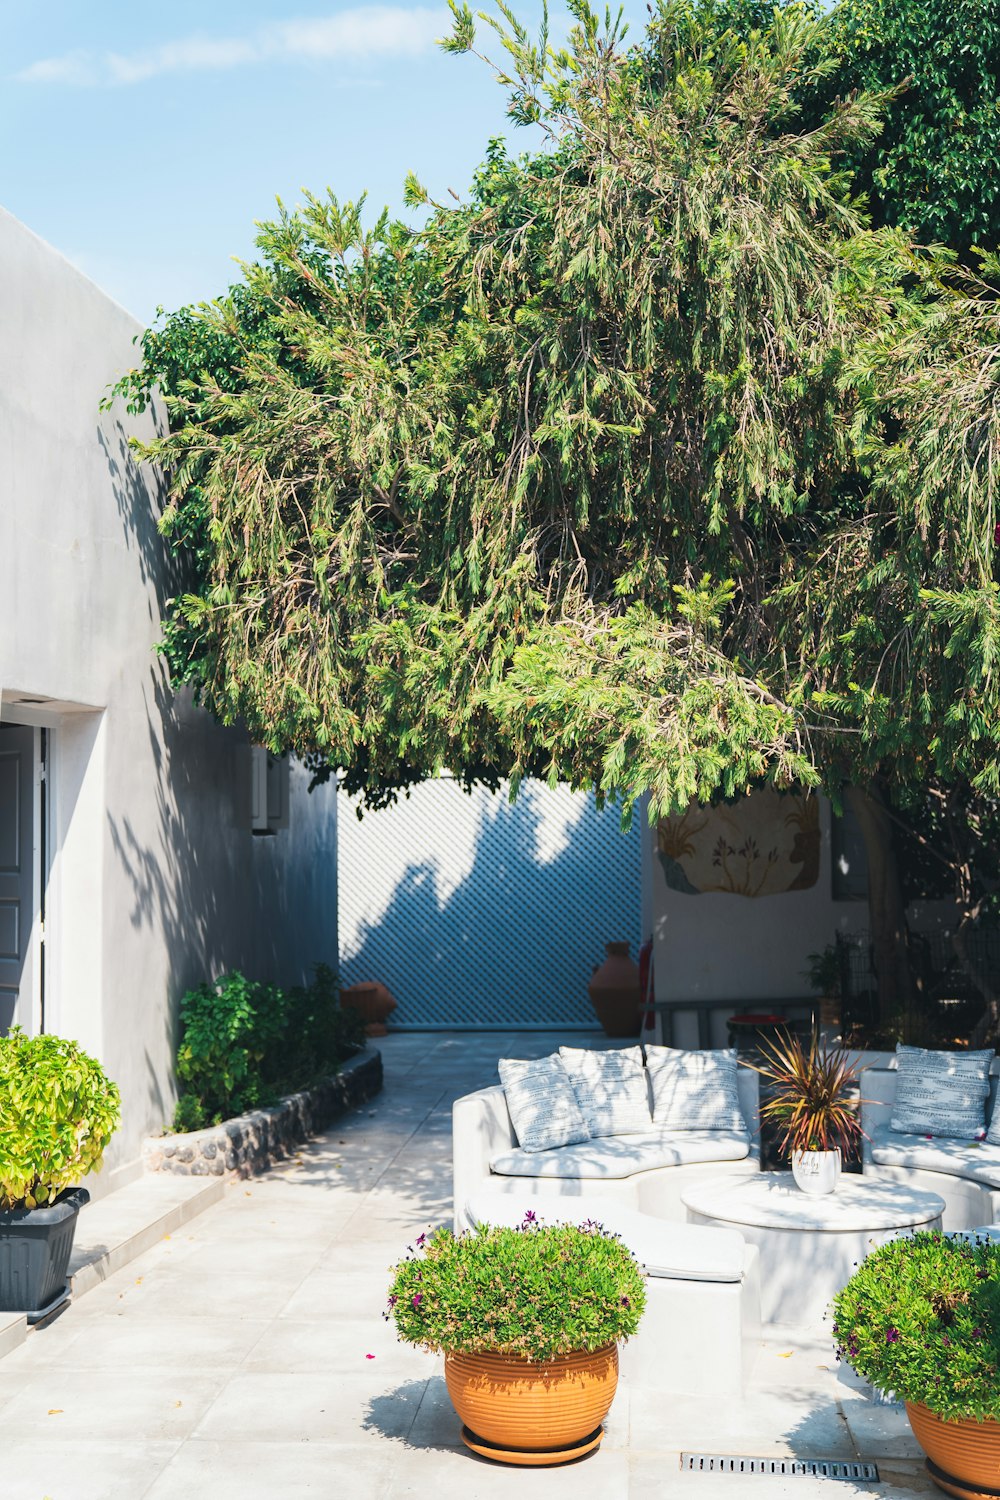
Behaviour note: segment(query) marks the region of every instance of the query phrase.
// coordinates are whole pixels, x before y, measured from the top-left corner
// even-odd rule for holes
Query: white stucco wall
[[[51,731],[49,862],[45,940],[45,1029],[76,1038],[101,1058],[122,1089],[125,1119],[110,1156],[106,1185],[131,1173],[142,1135],[160,1127],[172,1110],[171,1068],[176,1002],[186,987],[231,966],[284,984],[300,980],[315,960],[337,961],[335,788],[331,785],[307,796],[307,773],[293,765],[290,827],[269,838],[250,834],[249,747],[242,733],[221,728],[171,689],[155,651],[163,602],[170,592],[164,552],[155,529],[156,477],[137,467],[126,445],[130,431],[150,432],[152,419],[98,411],[105,388],[138,358],[132,344],[140,325],[22,225],[0,210],[0,714],[4,720],[46,725]]]

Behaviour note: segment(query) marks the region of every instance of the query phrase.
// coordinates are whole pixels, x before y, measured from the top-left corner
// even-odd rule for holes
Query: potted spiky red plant
[[[761,1065],[754,1068],[770,1086],[763,1094],[760,1109],[761,1120],[776,1125],[780,1131],[779,1150],[790,1156],[795,1183],[805,1192],[816,1195],[834,1192],[841,1173],[843,1156],[856,1147],[862,1135],[858,1110],[856,1062],[842,1045],[826,1049],[815,1027],[807,1045],[797,1036],[787,1032],[760,1043]]]

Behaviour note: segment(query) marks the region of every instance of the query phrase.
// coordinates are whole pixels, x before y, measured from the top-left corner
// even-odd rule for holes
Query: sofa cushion
[[[521,1150],[530,1154],[589,1140],[590,1134],[566,1070],[557,1052],[543,1058],[530,1060],[499,1059],[498,1070],[513,1127]]]
[[[601,1138],[548,1151],[509,1150],[495,1156],[490,1163],[492,1172],[505,1176],[605,1180],[626,1178],[640,1172],[694,1163],[743,1159],[749,1154],[750,1142],[747,1132],[699,1131],[670,1132],[656,1130],[647,1133]]]
[[[742,1279],[746,1254],[745,1238],[736,1230],[667,1222],[607,1199],[593,1198],[554,1199],[524,1198],[485,1189],[475,1194],[466,1207],[473,1223],[516,1227],[522,1224],[529,1209],[539,1223],[596,1223],[609,1232],[619,1235],[650,1277],[710,1282],[737,1282]]]
[[[647,1065],[652,1092],[654,1125],[673,1131],[697,1130],[701,1131],[746,1132],[746,1125],[740,1105],[737,1077],[737,1053],[733,1050],[690,1050],[651,1046],[646,1049]]]
[[[888,1125],[879,1125],[870,1130],[872,1160],[877,1164],[933,1171],[964,1177],[990,1187],[1000,1187],[1000,1146],[982,1142],[896,1132]]]
[[[1000,1146],[1000,1089],[998,1089],[994,1103],[986,1139],[990,1144]]]
[[[994,1054],[992,1049],[969,1052],[936,1051],[900,1045],[896,1049],[898,1078],[891,1120],[892,1129],[898,1132],[924,1134],[970,1140],[985,1128],[985,1107],[989,1092],[989,1073]]]
[[[591,1137],[615,1136],[646,1131],[652,1128],[647,1079],[640,1047],[602,1051],[564,1047],[559,1047],[559,1055],[566,1069]]]

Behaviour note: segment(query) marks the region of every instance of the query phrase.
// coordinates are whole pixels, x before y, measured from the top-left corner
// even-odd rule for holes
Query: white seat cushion
[[[877,1164],[926,1170],[964,1177],[991,1187],[1000,1187],[1000,1145],[909,1133],[896,1132],[888,1125],[879,1125],[870,1130],[872,1160]]]
[[[521,1201],[509,1194],[492,1193],[487,1189],[476,1194],[467,1205],[469,1218],[476,1224],[519,1226],[530,1209],[541,1224],[598,1222],[605,1230],[620,1235],[649,1277],[707,1282],[739,1282],[743,1277],[746,1248],[744,1237],[736,1230],[666,1222],[608,1200],[593,1198],[558,1200],[533,1197]]]
[[[622,1179],[644,1171],[695,1163],[744,1159],[750,1152],[750,1138],[746,1132],[692,1131],[655,1132],[601,1138],[557,1149],[528,1152],[518,1148],[501,1153],[491,1160],[491,1170],[498,1175],[519,1177],[574,1178],[589,1180]]]

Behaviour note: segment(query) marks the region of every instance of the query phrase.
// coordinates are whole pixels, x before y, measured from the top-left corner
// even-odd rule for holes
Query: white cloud
[[[335,61],[348,62],[387,57],[413,57],[426,50],[448,27],[448,12],[435,8],[374,5],[347,10],[326,18],[294,20],[260,28],[244,37],[191,36],[131,54],[79,50],[34,62],[15,75],[17,82],[87,86],[129,85],[168,73],[226,70],[245,65],[271,61],[299,63]]]

